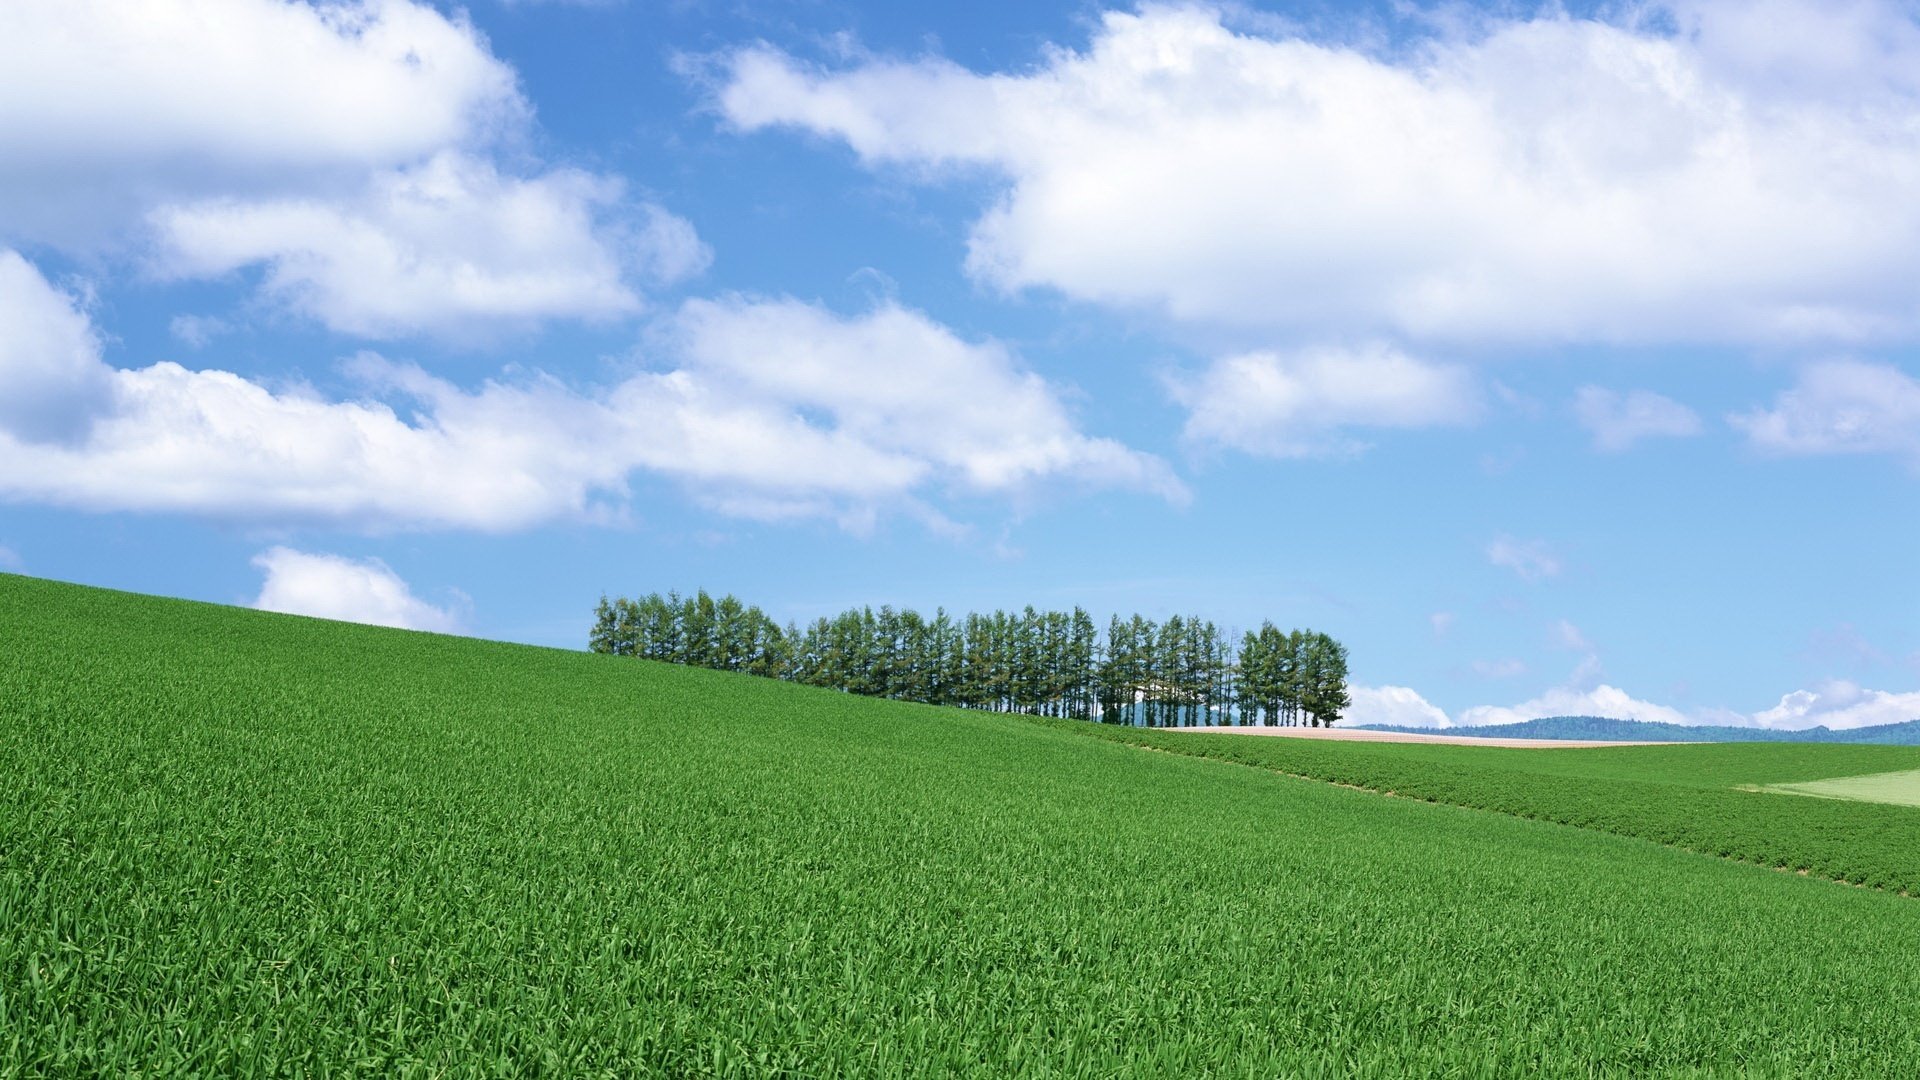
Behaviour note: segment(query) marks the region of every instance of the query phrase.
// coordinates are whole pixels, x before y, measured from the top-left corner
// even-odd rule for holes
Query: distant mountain
[[[1447,735],[1472,737],[1665,742],[1799,742],[1910,745],[1920,745],[1920,718],[1900,723],[1836,730],[1821,726],[1796,731],[1727,726],[1699,726],[1626,720],[1589,716],[1557,716],[1508,724],[1440,729]],[[1386,725],[1362,725],[1363,729],[1415,733],[1434,733],[1437,729]]]

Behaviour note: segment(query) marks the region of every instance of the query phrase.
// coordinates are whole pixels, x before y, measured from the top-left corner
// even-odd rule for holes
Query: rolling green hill
[[[1424,744],[1325,742],[1287,738],[1078,724],[1069,729],[1086,735],[1440,803],[1500,812],[1651,840],[1683,849],[1908,893],[1920,892],[1920,807],[1857,801],[1815,805],[1770,793],[1827,781],[1920,769],[1920,748],[1902,746],[1748,743],[1573,749],[1527,749]]]
[[[1902,1075],[1920,1055],[1920,902],[1541,821],[1372,794],[1182,754],[1151,753],[1061,725],[915,706],[647,662],[322,622],[0,576],[0,1042],[0,1074],[384,1072],[603,1075],[916,1073],[1138,1075]],[[1872,805],[1754,794],[1802,808]]]

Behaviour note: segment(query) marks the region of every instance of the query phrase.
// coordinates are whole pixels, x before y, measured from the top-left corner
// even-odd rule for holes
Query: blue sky
[[[1920,183],[1920,25],[1910,4],[1777,1],[1550,6],[717,3],[283,3],[276,0],[156,0],[138,9],[32,0],[1,10],[0,307],[0,569],[133,590],[579,648],[601,593],[729,590],[788,620],[877,603],[963,610],[1032,604],[1323,628],[1352,649],[1356,720],[1464,724],[1567,712],[1782,726],[1854,725],[1920,718]]]

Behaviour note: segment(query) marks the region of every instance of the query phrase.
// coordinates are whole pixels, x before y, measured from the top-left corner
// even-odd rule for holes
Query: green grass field
[[[1604,831],[1361,792],[1223,761],[1141,750],[1073,727],[905,705],[644,662],[321,622],[0,577],[0,1074],[197,1073],[595,1074],[1542,1075],[1907,1075],[1920,1055],[1920,901],[1701,856]],[[1862,815],[1859,836],[1913,827],[1914,809],[1743,793],[1770,806]],[[1727,782],[1794,782],[1793,769],[1693,750]],[[1619,778],[1642,768],[1625,755],[1603,767]]]
[[[1908,772],[1920,765],[1920,747],[1830,744],[1734,743],[1579,749],[1517,749],[1426,744],[1340,743],[1240,735],[1074,725],[1094,737],[1231,762],[1425,800],[1606,831],[1698,852],[1898,891],[1920,893],[1920,809],[1896,799],[1836,794],[1845,787],[1871,782],[1879,793],[1899,793],[1899,782],[1861,774]],[[1772,789],[1836,786],[1830,799],[1866,799],[1850,803],[1778,798]]]
[[[1756,786],[1759,791],[1803,795],[1842,800],[1872,802],[1903,806],[1920,807],[1920,769],[1916,769],[1795,783],[1782,783]]]

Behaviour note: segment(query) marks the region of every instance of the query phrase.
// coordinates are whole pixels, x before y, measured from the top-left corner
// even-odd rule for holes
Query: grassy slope
[[[1023,721],[914,707],[648,663],[332,624],[0,577],[0,998],[0,1073],[144,1069],[231,1072],[328,1068],[589,1072],[941,1071],[1272,1075],[1723,1072],[1898,1076],[1920,1055],[1920,903],[1710,860],[1609,835],[1353,792],[1215,762],[1138,750]]]
[[[1844,777],[1817,781],[1769,785],[1765,790],[1826,798],[1875,802],[1920,807],[1920,769]]]
[[[1920,808],[1869,803],[1816,802],[1742,788],[1895,771],[1920,767],[1920,747],[1861,745],[1743,743],[1548,750],[1409,744],[1325,743],[1293,739],[1074,725],[1081,733],[1471,808],[1480,808],[1638,837],[1695,851],[1899,891],[1920,892]]]

